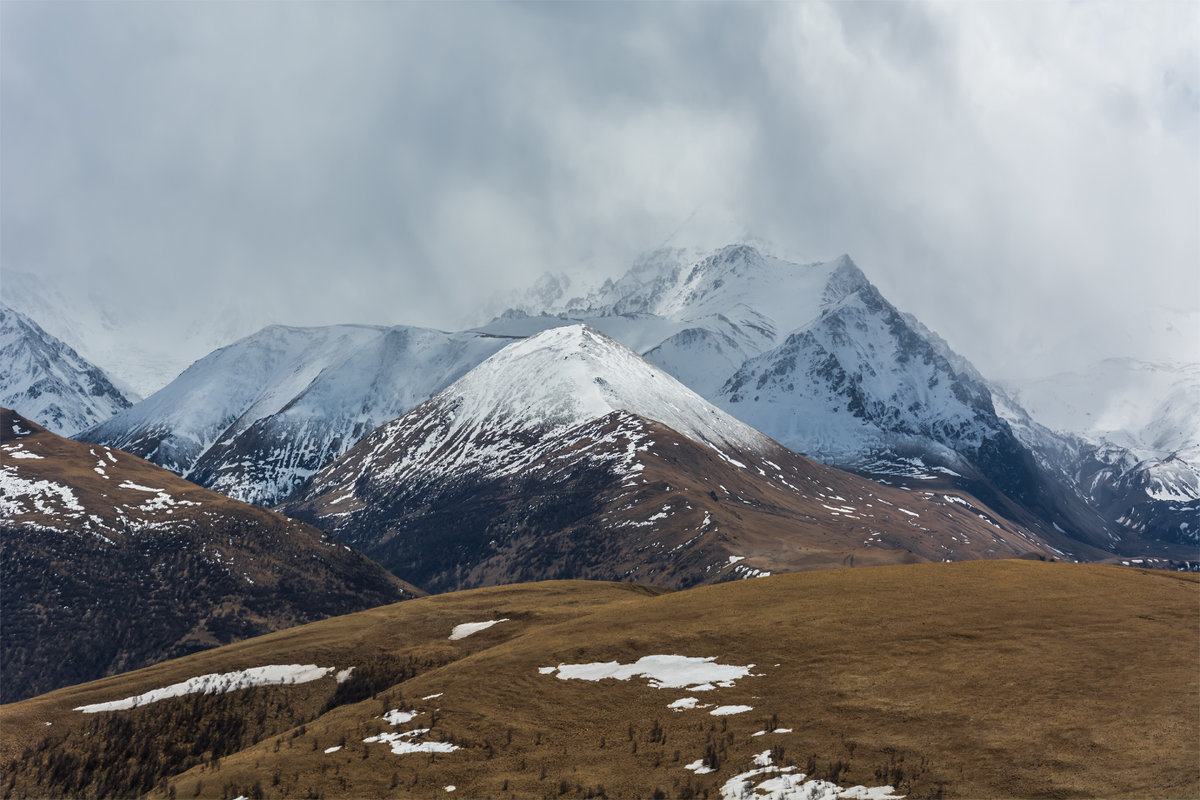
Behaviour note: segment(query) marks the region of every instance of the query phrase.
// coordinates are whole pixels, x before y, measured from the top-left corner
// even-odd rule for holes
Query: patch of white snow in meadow
[[[442,697],[444,693],[436,693],[423,697],[422,700],[429,700],[436,699]]]
[[[135,483],[129,480],[124,480],[119,486],[119,488],[146,492],[157,493],[164,491],[162,489],[144,486]]]
[[[490,627],[501,622],[509,621],[508,617],[501,619],[455,625],[449,637],[450,640],[459,640]]]
[[[700,704],[697,697],[685,697],[677,700],[666,706],[675,711],[694,709],[710,708],[713,704]]]
[[[351,676],[355,668],[354,665],[338,672],[335,677],[338,684],[341,684],[347,681]]]
[[[744,666],[716,664],[715,657],[702,658],[673,655],[651,655],[643,657],[631,664],[621,664],[617,662],[596,662],[580,664],[560,664],[555,668],[539,668],[541,674],[552,674],[556,671],[559,680],[580,680],[597,681],[607,678],[626,680],[636,677],[645,677],[653,688],[678,688],[696,691],[713,687],[704,685],[711,684],[727,688],[733,686],[735,681],[750,674],[753,664]]]
[[[7,515],[31,513],[60,513],[71,512],[77,514],[85,512],[70,487],[47,480],[27,479],[19,476],[14,466],[0,468],[0,513]]]
[[[294,664],[290,665],[270,665],[233,672],[207,674],[138,695],[114,701],[77,707],[73,710],[89,713],[130,709],[169,698],[198,693],[209,694],[226,693],[255,686],[300,684],[317,680],[332,672],[336,668]]]
[[[390,745],[393,754],[400,755],[412,753],[424,753],[451,752],[460,748],[450,742],[426,741],[415,741],[420,737],[429,732],[429,728],[419,728],[413,730],[399,733],[387,732],[363,739],[364,743],[381,743]]]
[[[895,794],[893,786],[864,787],[856,786],[846,789],[832,782],[816,779],[805,781],[806,775],[795,771],[795,766],[772,766],[771,751],[767,750],[755,756],[753,762],[757,768],[736,775],[726,781],[721,789],[721,800],[899,800],[905,796]]]
[[[761,736],[770,733],[784,734],[785,733],[791,733],[793,729],[787,728],[777,728],[771,731],[764,730],[753,733],[752,736]]]
[[[753,710],[753,707],[745,705],[725,705],[713,709],[709,714],[716,716],[722,716],[738,714]]]
[[[715,771],[710,767],[705,766],[702,759],[696,759],[698,760],[684,766],[684,768],[692,771],[699,775],[702,774],[707,774]]]
[[[383,715],[382,719],[394,726],[410,722],[422,712],[416,711],[402,711],[399,709],[392,709]]]
[[[328,754],[334,753],[342,749],[341,745],[333,746],[325,749],[323,753]]]

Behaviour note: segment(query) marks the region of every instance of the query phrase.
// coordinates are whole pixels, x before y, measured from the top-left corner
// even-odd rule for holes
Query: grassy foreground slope
[[[6,795],[151,793],[159,796],[494,797],[723,797],[735,775],[785,766],[843,787],[892,785],[911,797],[1190,797],[1200,796],[1200,583],[1193,576],[1126,568],[1019,561],[983,561],[799,573],[661,594],[623,585],[567,582],[500,587],[420,599],[297,628],[0,708],[0,747]],[[72,707],[118,699],[207,672],[292,662],[356,668],[362,685],[332,680],[162,701],[141,708],[84,715]],[[647,679],[564,680],[559,665],[615,661],[625,665],[655,654],[710,657],[718,664],[753,668],[727,686],[706,690],[653,687]],[[209,748],[120,792],[86,780],[87,767],[127,775],[199,741]],[[456,642],[448,638],[455,624],[509,618]],[[766,771],[745,781],[744,790],[784,773]],[[693,708],[667,707],[691,696]],[[363,742],[382,733],[397,742]],[[393,708],[409,714],[382,719]]]

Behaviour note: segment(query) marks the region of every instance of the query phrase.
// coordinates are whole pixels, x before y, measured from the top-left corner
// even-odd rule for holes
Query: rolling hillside
[[[499,587],[429,597],[284,631],[0,708],[0,747],[6,796],[150,794],[155,797],[755,797],[1195,797],[1199,791],[1200,583],[1193,576],[1130,568],[1017,561],[981,561],[801,573],[665,593],[629,585],[561,582]],[[271,667],[289,683],[230,690]],[[189,687],[210,687],[211,694],[181,694]]]

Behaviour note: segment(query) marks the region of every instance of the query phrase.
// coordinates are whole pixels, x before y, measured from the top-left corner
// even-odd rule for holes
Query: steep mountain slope
[[[295,328],[272,326],[201,359],[165,388],[128,411],[80,435],[80,439],[128,450],[205,486],[250,503],[271,504],[290,494],[296,485],[382,423],[414,407],[509,341],[479,334],[452,334],[410,327],[337,326],[320,328]]]
[[[0,646],[4,700],[10,700],[308,621],[412,597],[420,593],[349,548],[313,528],[201,488],[127,453],[64,439],[6,409],[0,413],[0,562],[4,577],[4,623]]]
[[[583,325],[552,329],[510,345],[426,403],[371,434],[279,507],[283,512],[334,533],[406,579],[433,591],[552,577],[629,578],[670,588],[831,565],[1009,556],[1032,553],[1045,557],[1094,557],[1096,553],[1056,531],[1035,534],[968,495],[930,485],[923,492],[889,488],[800,457],[718,409],[619,343]]]
[[[887,797],[1192,797],[1198,794],[1200,679],[1194,660],[1200,645],[1200,586],[1195,577],[1115,567],[1003,561],[821,571],[657,594],[626,585],[564,582],[498,587],[426,598],[305,626],[0,708],[0,761],[6,793],[14,796],[293,797],[752,797],[775,800]],[[270,665],[296,665],[312,681],[237,689]],[[178,696],[204,677],[213,694]],[[138,708],[118,701],[146,695]]]
[[[115,387],[102,370],[82,358],[66,344],[42,330],[32,319],[0,303],[0,405],[22,408],[33,420],[67,436],[105,420],[131,405],[131,401]]]

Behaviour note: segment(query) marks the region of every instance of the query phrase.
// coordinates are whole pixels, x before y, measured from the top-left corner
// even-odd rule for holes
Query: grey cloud
[[[1135,347],[1152,353],[1166,339],[1106,340],[1104,317],[1163,304],[1193,310],[1199,304],[1197,44],[1185,34],[1195,6],[1157,3],[1130,23],[1119,6],[1050,4],[433,4],[8,4],[0,4],[1,243],[4,265],[94,284],[145,316],[157,308],[165,336],[181,317],[254,306],[263,320],[313,325],[341,321],[453,325],[476,304],[549,270],[584,268],[611,274],[676,231],[715,238],[747,230],[774,241],[782,255],[816,259],[848,251],[898,305],[915,313],[986,370],[1021,372],[1017,351],[1084,359]]]

